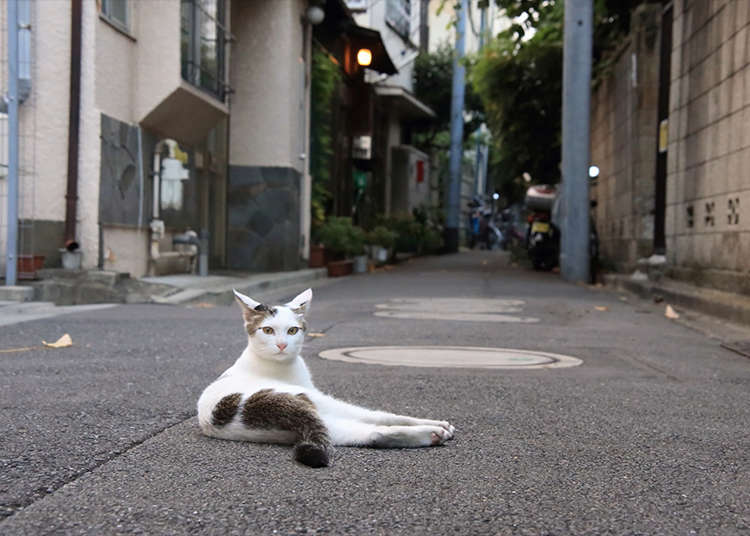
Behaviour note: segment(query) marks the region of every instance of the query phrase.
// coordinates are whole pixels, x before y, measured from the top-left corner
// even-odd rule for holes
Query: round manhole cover
[[[482,368],[505,369],[532,369],[573,367],[581,364],[582,360],[574,357],[543,352],[513,349],[474,347],[440,346],[383,346],[379,347],[353,347],[327,350],[320,353],[320,358],[355,363],[416,367]]]

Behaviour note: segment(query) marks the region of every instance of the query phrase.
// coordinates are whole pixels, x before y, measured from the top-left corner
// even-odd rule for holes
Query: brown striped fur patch
[[[314,405],[308,396],[303,393],[295,395],[287,393],[277,393],[270,389],[265,389],[255,393],[245,401],[242,409],[241,420],[248,428],[261,429],[273,429],[294,432],[298,438],[298,443],[295,449],[295,456],[298,461],[313,467],[329,466],[332,447],[326,427],[320,418]]]
[[[224,426],[232,421],[238,410],[242,394],[238,393],[234,393],[226,396],[221,399],[214,408],[212,414],[212,424],[219,427]]]

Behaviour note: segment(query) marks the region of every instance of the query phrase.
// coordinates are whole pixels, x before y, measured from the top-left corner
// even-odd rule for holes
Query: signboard
[[[668,119],[663,119],[659,124],[659,128],[658,153],[666,153],[668,145]]]
[[[358,159],[368,160],[371,158],[372,146],[372,137],[368,135],[369,136],[358,136],[353,138],[352,157]]]

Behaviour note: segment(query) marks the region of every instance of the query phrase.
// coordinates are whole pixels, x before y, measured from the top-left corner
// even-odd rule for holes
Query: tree
[[[449,45],[443,44],[434,53],[422,53],[416,59],[413,74],[413,84],[415,96],[435,111],[437,118],[418,129],[415,145],[426,151],[437,148],[444,149],[450,145],[450,121],[454,51]],[[464,126],[465,141],[484,119],[483,109],[481,100],[469,83],[465,89],[464,110],[472,117]]]
[[[513,22],[510,28],[500,33],[478,57],[471,71],[471,83],[483,102],[493,141],[490,162],[490,176],[494,179],[495,187],[511,200],[518,200],[526,187],[520,177],[525,173],[531,175],[533,183],[558,183],[560,176],[561,144],[562,66],[564,4],[561,0],[495,0]],[[594,77],[601,76],[607,69],[607,53],[623,34],[629,30],[630,10],[641,1],[615,0],[595,0],[594,29]]]

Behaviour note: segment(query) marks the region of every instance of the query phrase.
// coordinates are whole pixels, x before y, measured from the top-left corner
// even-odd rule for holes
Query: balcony
[[[227,92],[225,65],[225,46],[228,33],[224,22],[226,18],[226,0],[181,0],[181,73],[182,79],[223,103]]]

